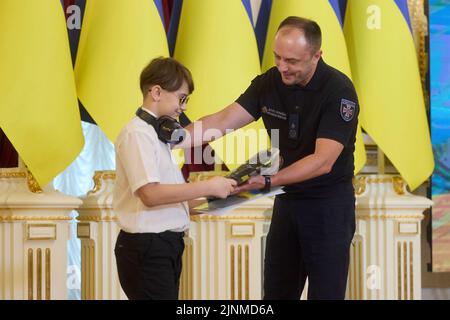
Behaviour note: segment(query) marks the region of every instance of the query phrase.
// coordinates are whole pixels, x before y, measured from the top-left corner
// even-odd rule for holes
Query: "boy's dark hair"
[[[317,51],[321,48],[322,40],[322,36],[320,27],[315,21],[295,16],[289,16],[281,22],[278,28],[278,32],[282,27],[291,27],[296,28],[304,32],[305,37],[310,46],[312,47],[313,51]]]
[[[178,90],[182,85],[184,80],[187,82],[189,93],[192,93],[194,89],[194,85],[191,73],[187,68],[175,59],[171,58],[158,57],[152,60],[142,71],[140,77],[140,87],[142,92],[145,97],[150,87],[155,85],[159,85],[165,90],[172,92]]]

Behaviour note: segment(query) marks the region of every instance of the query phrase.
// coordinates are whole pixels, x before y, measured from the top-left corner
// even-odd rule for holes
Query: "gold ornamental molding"
[[[198,215],[192,215],[191,214],[190,219],[195,222],[206,221],[215,221],[234,220],[258,220],[269,221],[271,220],[271,216],[224,216],[217,216],[204,214],[200,214]]]
[[[24,172],[0,172],[0,179],[5,179],[22,178],[26,178],[27,176],[28,175]]]
[[[413,242],[411,241],[409,242],[410,258],[409,264],[410,270],[410,287],[409,285],[410,291],[410,300],[414,300],[414,270],[413,263],[414,259],[413,256],[414,252],[413,247]]]
[[[28,300],[33,300],[33,294],[34,288],[33,283],[34,285],[33,272],[33,249],[29,248],[28,250],[27,257],[28,271],[27,269],[28,277]]]
[[[32,221],[47,221],[51,220],[58,221],[68,221],[73,219],[72,217],[64,216],[4,216],[0,216],[0,221],[7,221],[5,222],[14,221],[27,221],[25,220]]]
[[[230,271],[231,275],[230,284],[231,296],[231,300],[235,300],[235,247],[236,246],[232,245],[230,247]]]
[[[9,172],[0,172],[0,179],[9,179],[26,178],[27,180],[28,189],[32,192],[35,193],[42,193],[43,191],[39,184],[38,183],[35,179],[31,172],[27,169],[27,172],[22,171],[18,171],[14,172],[15,171]]]
[[[88,195],[91,194],[98,192],[101,189],[102,185],[102,180],[114,180],[116,177],[115,171],[96,171],[96,172],[93,178],[94,182],[94,186],[92,190],[88,192]]]
[[[238,253],[237,251],[238,259],[238,300],[242,300],[242,294],[243,288],[242,290],[243,285],[242,278],[242,245],[238,245]]]
[[[27,179],[28,189],[33,193],[42,193],[43,191],[39,184],[35,179],[31,172],[27,169]]]
[[[405,184],[403,178],[399,176],[388,177],[378,178],[370,178],[366,176],[358,176],[353,179],[353,183],[356,195],[360,195],[364,193],[368,184],[375,184],[392,183],[394,191],[398,195],[405,195]]]
[[[356,214],[356,218],[359,219],[422,219],[423,217],[423,215],[422,214],[418,215],[411,215],[391,214],[378,215],[362,214]]]
[[[51,296],[51,252],[50,248],[46,248],[45,253],[45,298],[46,300],[50,300]]]
[[[404,195],[405,193],[404,191],[405,187],[404,180],[399,176],[394,176],[392,179],[394,190],[398,195]]]
[[[250,287],[249,268],[249,260],[250,252],[249,245],[245,245],[245,300],[249,300],[250,298]]]
[[[42,249],[40,248],[38,248],[36,254],[36,258],[37,262],[36,263],[37,267],[36,278],[36,293],[37,291],[36,299],[38,300],[42,300]]]
[[[360,195],[364,193],[366,189],[366,177],[364,176],[353,177],[353,183],[356,195]]]
[[[76,219],[79,221],[83,221],[102,222],[107,222],[116,221],[118,220],[117,216],[107,216],[103,217],[95,216],[78,216]]]

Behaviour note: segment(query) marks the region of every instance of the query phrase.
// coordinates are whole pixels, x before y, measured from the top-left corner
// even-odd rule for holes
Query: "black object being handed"
[[[279,149],[275,148],[271,148],[271,149],[260,152],[251,158],[245,163],[227,175],[226,178],[234,179],[237,183],[239,185],[246,183],[251,176],[262,175],[265,177],[265,188],[259,191],[244,192],[230,196],[224,199],[213,197],[207,198],[207,202],[195,207],[194,210],[200,213],[205,213],[224,208],[241,204],[258,196],[258,194],[267,194],[271,189],[270,176],[276,174],[283,164],[283,160],[280,154]],[[281,193],[281,186],[276,190],[272,190]]]
[[[251,176],[260,175],[272,175],[276,173],[281,166],[282,160],[279,154],[279,149],[273,148],[268,150],[262,151],[258,153],[252,157],[245,163],[234,170],[225,177],[227,178],[234,179],[238,185],[244,184]]]

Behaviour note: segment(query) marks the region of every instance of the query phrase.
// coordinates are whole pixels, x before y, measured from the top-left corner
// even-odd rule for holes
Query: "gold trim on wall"
[[[42,300],[42,250],[43,249],[39,248],[37,250],[37,278],[37,300]]]
[[[90,245],[90,255],[91,265],[91,269],[90,273],[91,277],[90,282],[91,280],[91,287],[90,285],[91,291],[91,299],[94,300],[96,299],[96,272],[95,265],[96,267],[95,254],[95,243],[92,241]]]
[[[242,300],[242,284],[243,286],[242,279],[242,246],[240,245],[238,245],[238,300]]]
[[[48,247],[45,252],[45,298],[46,300],[50,300],[51,298],[51,251]]]
[[[360,195],[364,193],[366,189],[366,176],[358,176],[353,178],[353,183],[356,195]]]
[[[35,179],[32,173],[27,169],[27,173],[26,178],[27,176],[27,181],[28,189],[33,193],[42,193],[43,191],[39,184]]]
[[[407,273],[408,273],[407,254],[407,243],[405,242],[403,242],[403,272],[404,288],[403,286],[404,294],[404,300],[407,300],[407,296],[408,292],[407,293],[408,282]]]
[[[94,182],[94,186],[92,190],[91,190],[86,194],[89,195],[98,192],[101,188],[102,185],[101,180],[102,173],[95,173],[94,177],[93,178]]]
[[[387,177],[377,178],[371,178],[367,176],[357,176],[353,178],[353,183],[355,191],[355,194],[359,196],[363,194],[366,190],[368,184],[375,184],[392,183],[394,192],[398,195],[405,195],[405,184],[403,178],[400,176]]]
[[[35,240],[56,240],[57,238],[57,228],[56,224],[27,224],[26,227],[26,240],[32,241]],[[34,238],[30,237],[30,229],[33,227],[37,227],[37,228],[41,227],[45,227],[49,228],[53,227],[54,231],[54,236],[52,237],[38,237]]]
[[[116,177],[116,175],[114,171],[96,171],[93,178],[94,182],[94,186],[92,190],[88,192],[87,196],[88,195],[98,192],[101,189],[102,185],[102,180],[114,180]]]
[[[27,259],[28,261],[28,300],[33,300],[33,289],[34,285],[33,272],[33,249],[29,248],[28,251]]]
[[[232,222],[234,223],[230,223],[230,235],[231,237],[242,238],[253,238],[255,235],[255,223],[251,222]],[[233,231],[233,227],[235,226],[250,226],[251,228],[251,233],[249,234],[234,234]]]
[[[230,272],[231,274],[230,278],[231,284],[230,282],[231,288],[230,287],[231,292],[231,300],[235,300],[235,249],[234,245],[231,245],[230,248],[230,264],[231,268]]]
[[[88,240],[86,241],[82,241],[81,254],[82,277],[81,282],[81,300],[92,300],[96,299],[96,294],[95,290],[96,286],[95,282],[96,280],[96,272],[95,265],[96,267],[95,256],[95,242],[92,240]]]
[[[409,262],[410,268],[410,299],[413,300],[414,300],[414,279],[413,274],[414,276],[413,269],[413,243],[414,242],[410,241],[410,264]]]
[[[358,241],[358,263],[359,273],[358,271],[359,277],[359,296],[358,298],[362,300],[364,296],[363,291],[363,284],[364,280],[363,273],[363,267],[362,262],[363,264],[362,258],[363,260],[362,245],[362,239]]]
[[[26,178],[27,176],[26,172],[0,172],[0,179],[4,179],[19,178]]]
[[[72,220],[72,218],[67,216],[4,216],[0,216],[0,221],[10,222],[11,221],[67,221]]]
[[[245,245],[245,289],[246,287],[245,294],[245,300],[249,300],[250,299],[249,296],[250,296],[249,291],[250,287],[249,274],[249,255],[250,257],[249,245]]]
[[[82,221],[101,222],[109,222],[116,221],[118,220],[117,216],[107,216],[103,217],[95,216],[86,216],[80,215],[75,219],[78,221]]]
[[[88,223],[77,223],[77,238],[82,239],[90,239],[91,237],[91,231],[90,224]],[[79,232],[79,228],[81,227],[87,227],[88,229],[88,234],[86,235],[81,236]]]
[[[84,242],[85,241],[81,241],[81,300],[86,300],[86,275],[88,271],[87,269],[86,252],[86,246]]]
[[[367,177],[366,182],[366,183],[371,184],[378,184],[389,183],[393,183],[393,178],[394,180],[395,176],[393,177],[379,177],[373,178]]]
[[[392,179],[393,186],[394,190],[397,195],[404,195],[405,193],[405,186],[403,178],[402,178],[399,176],[394,176]]]
[[[365,219],[408,219],[406,220],[413,219],[420,219],[420,221],[423,217],[423,214],[411,215],[391,214],[376,215],[364,214],[356,214],[356,218],[360,220]]]
[[[199,214],[201,215],[191,215],[190,217],[191,221],[197,222],[206,221],[214,221],[235,220],[258,220],[269,221],[271,220],[271,216],[256,216],[258,215],[252,216],[243,216],[236,214],[238,215],[230,216],[216,216],[204,214]]]

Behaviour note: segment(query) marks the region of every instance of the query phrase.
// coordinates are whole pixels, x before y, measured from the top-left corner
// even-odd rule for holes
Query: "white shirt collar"
[[[158,118],[156,114],[153,112],[143,107],[141,107],[142,109],[143,110],[150,114],[156,118]]]

